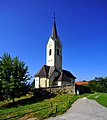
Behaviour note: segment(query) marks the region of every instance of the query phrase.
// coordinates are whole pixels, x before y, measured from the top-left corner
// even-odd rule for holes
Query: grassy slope
[[[99,104],[100,104],[106,107],[107,107],[107,93],[94,93],[96,94],[92,94],[87,97],[90,99],[96,100]]]
[[[21,118],[24,120],[25,119],[31,118],[32,117],[43,118],[44,116],[48,116],[48,113],[52,113],[53,111],[53,115],[60,114],[64,113],[78,97],[79,97],[81,96],[77,96],[65,94],[63,95],[58,95],[48,99],[49,98],[45,99],[41,99],[37,100],[37,98],[27,97],[26,99],[26,97],[21,100],[21,102],[16,102],[17,105],[11,108],[9,105],[10,108],[6,108],[7,106],[3,108],[3,106],[6,104],[7,105],[10,103],[0,102],[0,118],[9,118],[13,120],[15,120]],[[57,106],[57,114],[56,111],[56,104]],[[14,118],[11,118],[15,116],[18,116]],[[52,102],[52,108],[50,107],[51,105]]]
[[[8,120],[17,120],[17,119],[21,120],[25,120],[32,117],[37,117],[39,119],[47,116],[48,118],[49,114],[52,116],[52,115],[55,116],[55,115],[64,113],[67,109],[71,107],[72,103],[79,98],[82,97],[86,96],[87,97],[90,99],[94,99],[95,100],[99,103],[106,107],[107,107],[107,93],[94,93],[96,94],[92,94],[76,95],[71,95],[67,94],[54,96],[50,98],[44,98],[40,99],[39,97],[39,99],[29,96],[24,97],[20,99],[16,99],[16,101],[15,106],[11,107],[9,107],[13,104],[11,102],[3,101],[5,102],[0,102],[0,118],[4,119],[5,118],[11,118]],[[56,104],[57,106],[57,114],[56,111]],[[52,104],[52,109],[51,106],[51,102]],[[50,113],[52,113],[53,111],[53,114]],[[16,116],[18,117],[13,117]]]

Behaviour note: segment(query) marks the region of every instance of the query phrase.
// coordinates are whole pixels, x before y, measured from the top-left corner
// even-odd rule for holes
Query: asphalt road
[[[85,98],[82,98],[78,99],[66,113],[60,116],[57,116],[53,118],[49,118],[48,120],[107,120],[107,108],[104,107],[96,102],[96,101],[88,99],[84,97]]]

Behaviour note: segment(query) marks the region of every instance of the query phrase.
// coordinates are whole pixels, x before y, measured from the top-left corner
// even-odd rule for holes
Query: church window
[[[52,49],[50,49],[49,52],[49,57],[52,53]]]
[[[57,55],[60,55],[60,52],[58,48],[57,51]]]

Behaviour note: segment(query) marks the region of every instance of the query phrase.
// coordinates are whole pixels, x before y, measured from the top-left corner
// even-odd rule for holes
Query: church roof
[[[56,67],[52,66],[51,66],[49,70],[48,77],[48,78],[52,76],[51,75],[55,72],[56,72],[60,73]],[[48,65],[48,67],[49,67],[49,66]]]
[[[62,70],[65,75],[69,78],[75,78],[76,80],[76,78],[71,72],[66,70]]]
[[[46,65],[43,65],[41,69],[33,76],[38,77],[48,77],[49,69],[50,67]]]
[[[51,38],[54,40],[58,37],[57,32],[55,19],[54,18],[54,22],[52,30]]]
[[[69,78],[75,78],[76,80],[76,77],[70,72],[66,70],[62,70],[61,72],[55,67],[54,66],[52,67],[45,65],[43,65],[41,69],[33,76],[38,77],[44,77],[49,78],[52,74],[54,72],[58,72],[57,80],[66,80],[67,81],[71,79]]]
[[[75,79],[77,78],[70,72],[66,70],[62,70],[62,71],[58,80],[64,80],[69,81],[71,77],[72,78],[76,78]]]

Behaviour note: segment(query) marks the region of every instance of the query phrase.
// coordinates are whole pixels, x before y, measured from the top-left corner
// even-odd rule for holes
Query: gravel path
[[[88,99],[84,97],[85,98],[82,98],[78,99],[66,113],[61,116],[57,116],[53,118],[49,118],[48,120],[107,120],[107,108],[104,107],[97,103],[96,101]]]

